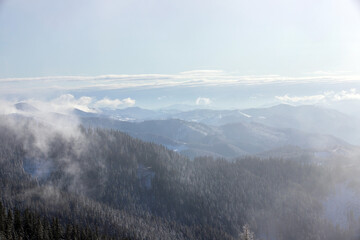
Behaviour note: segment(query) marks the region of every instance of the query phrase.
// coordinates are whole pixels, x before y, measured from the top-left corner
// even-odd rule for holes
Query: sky
[[[33,98],[55,99],[70,95],[77,99],[89,97],[94,105],[99,106],[112,102],[116,106],[137,106],[153,108],[178,104],[222,108],[236,108],[257,107],[280,103],[303,104],[325,104],[344,101],[359,101],[357,95],[360,90],[360,0],[263,0],[259,1],[239,0],[188,0],[176,1],[154,0],[77,0],[50,1],[46,0],[0,0],[0,97],[18,101]],[[337,96],[344,95],[352,95],[351,99]]]
[[[186,0],[178,1],[156,0],[65,0],[59,1],[37,0],[0,0],[0,77],[25,77],[77,75],[130,74],[165,74],[204,69],[221,70],[247,75],[276,74],[292,76],[315,71],[344,71],[359,72],[360,48],[360,8],[358,0],[263,0],[259,1],[239,0]]]

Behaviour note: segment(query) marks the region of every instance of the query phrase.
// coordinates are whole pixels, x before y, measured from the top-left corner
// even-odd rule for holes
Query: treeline
[[[275,159],[264,160],[248,157],[231,161],[204,157],[190,160],[159,145],[143,142],[118,131],[111,130],[79,128],[78,133],[71,137],[64,136],[60,133],[40,135],[32,129],[47,129],[46,125],[33,127],[33,120],[18,124],[20,130],[15,130],[4,124],[0,126],[0,194],[3,203],[10,208],[17,208],[24,212],[27,208],[40,214],[48,219],[56,217],[62,226],[69,224],[76,225],[84,229],[98,229],[98,233],[115,238],[150,239],[239,239],[244,225],[248,224],[257,237],[263,239],[327,239],[352,239],[358,237],[355,231],[335,227],[324,218],[322,203],[335,182],[332,170],[317,166]],[[46,147],[38,142],[46,143]]]

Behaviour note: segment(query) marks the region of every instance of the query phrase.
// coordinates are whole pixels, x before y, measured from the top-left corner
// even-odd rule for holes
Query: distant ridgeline
[[[70,239],[95,239],[99,236],[107,236],[118,239],[244,239],[244,231],[250,228],[258,239],[327,239],[356,239],[359,225],[356,219],[346,227],[337,227],[325,218],[323,203],[332,192],[333,187],[345,176],[340,168],[335,169],[276,159],[264,160],[249,157],[230,161],[208,157],[202,157],[191,160],[162,146],[137,140],[126,134],[114,130],[90,129],[74,127],[73,132],[65,134],[63,130],[53,130],[52,126],[44,123],[40,124],[31,119],[18,119],[14,122],[12,118],[2,116],[0,120],[0,192],[1,200],[7,211],[2,206],[0,224],[1,239],[18,239],[19,235],[26,239],[62,239],[69,239],[68,234],[72,234]],[[39,234],[44,238],[36,238]]]

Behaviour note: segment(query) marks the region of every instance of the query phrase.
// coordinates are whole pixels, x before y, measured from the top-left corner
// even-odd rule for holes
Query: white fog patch
[[[42,102],[33,100],[28,102],[36,103],[36,111],[23,111],[14,107],[14,103],[2,101],[0,105],[0,109],[9,109],[11,110],[2,111],[0,125],[2,128],[11,130],[15,134],[16,138],[21,139],[23,148],[26,153],[26,158],[38,159],[42,159],[42,161],[37,161],[37,164],[28,168],[29,172],[31,172],[31,168],[34,168],[31,174],[40,175],[36,177],[41,177],[46,174],[48,168],[42,166],[50,166],[50,162],[49,162],[51,150],[53,148],[52,144],[61,144],[61,142],[71,143],[72,149],[75,155],[80,156],[86,148],[88,143],[80,128],[80,120],[74,115],[54,112],[53,106],[53,102],[72,102],[73,98],[70,96],[64,96],[54,101],[50,101],[47,107],[45,102]],[[67,169],[69,174],[76,176],[82,170],[76,169]],[[65,162],[70,161],[66,156],[60,161]],[[81,99],[82,102],[87,100]]]
[[[84,192],[88,190],[87,184],[83,182],[84,167],[76,159],[80,158],[89,148],[91,142],[86,138],[83,130],[80,126],[80,121],[73,111],[68,111],[75,105],[80,105],[85,106],[91,102],[89,97],[76,98],[71,95],[63,95],[46,103],[38,100],[29,100],[20,104],[20,108],[16,102],[4,101],[0,101],[0,130],[9,130],[20,143],[24,151],[23,168],[31,176],[40,180],[48,178],[55,169],[60,166],[72,182],[66,182],[67,187],[74,192]],[[63,151],[59,156],[56,150],[62,147],[70,151]],[[59,106],[61,103],[65,103],[63,107]],[[98,166],[102,166],[100,162]]]
[[[0,100],[0,114],[2,115],[13,114],[18,112],[18,111],[15,106],[15,102],[8,101],[2,100]]]
[[[76,116],[59,112],[55,112],[56,108],[51,102],[48,103],[32,100],[27,101],[34,105],[34,111],[24,111],[15,107],[14,102],[6,101],[1,101],[0,103],[1,115],[10,117],[2,118],[1,125],[15,132],[19,138],[24,139],[26,134],[23,130],[27,131],[34,137],[30,140],[25,142],[25,149],[31,146],[35,146],[39,151],[45,155],[48,153],[49,145],[50,140],[57,136],[61,137],[67,141],[74,140],[74,139],[79,140],[83,137],[79,129],[80,121]],[[17,119],[23,119],[24,121],[20,120],[19,122]],[[76,145],[73,146],[76,150]]]
[[[200,97],[199,96],[196,100],[196,105],[210,105],[212,102],[210,98]]]

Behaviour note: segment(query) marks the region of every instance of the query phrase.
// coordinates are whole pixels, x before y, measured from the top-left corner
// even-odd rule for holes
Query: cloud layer
[[[91,76],[55,76],[45,77],[23,78],[6,78],[0,79],[0,84],[1,88],[0,93],[11,92],[9,93],[25,92],[30,90],[45,91],[50,89],[68,91],[86,89],[86,90],[93,89],[102,90],[114,89],[147,88],[176,87],[182,86],[187,87],[202,86],[231,86],[252,85],[275,84],[315,83],[331,83],[356,82],[360,80],[360,76],[341,73],[332,73],[321,72],[324,74],[314,73],[298,77],[271,75],[260,75],[244,76],[228,73],[218,70],[198,70],[196,71],[190,71],[177,74],[149,74],[127,75],[113,75]]]

